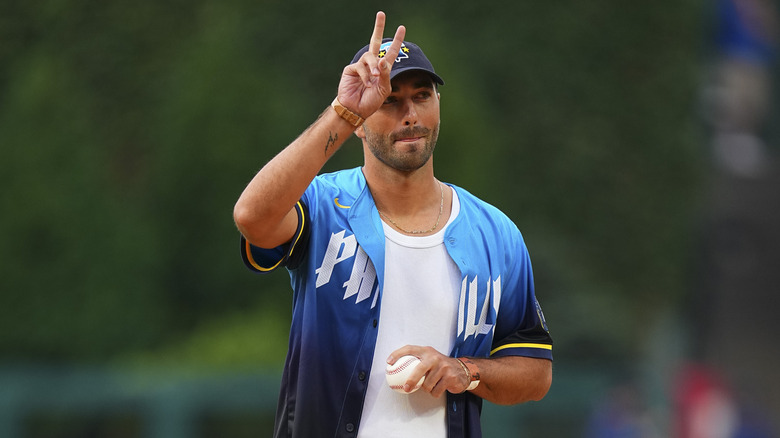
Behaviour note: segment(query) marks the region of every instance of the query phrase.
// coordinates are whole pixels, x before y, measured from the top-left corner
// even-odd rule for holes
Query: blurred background
[[[779,305],[780,189],[775,0],[523,1],[469,2],[451,6],[415,1],[367,2],[284,0],[35,1],[5,0],[0,7],[0,438],[118,437],[269,437],[290,324],[291,291],[286,271],[257,277],[242,266],[232,206],[252,175],[317,117],[333,99],[341,70],[370,36],[376,10],[388,12],[388,30],[406,24],[408,39],[421,45],[447,83],[442,89],[442,129],[435,158],[438,178],[459,185],[508,212],[523,232],[533,258],[538,293],[555,341],[555,379],[544,401],[511,407],[484,406],[483,420],[486,437],[593,437],[759,438],[780,436]],[[326,166],[328,171],[362,164],[359,142],[352,138]]]

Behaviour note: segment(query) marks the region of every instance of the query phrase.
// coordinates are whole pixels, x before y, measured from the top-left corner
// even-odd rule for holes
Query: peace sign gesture
[[[399,26],[391,44],[384,57],[379,57],[380,48],[382,44],[386,15],[381,11],[376,14],[376,19],[368,50],[358,61],[344,68],[338,90],[338,100],[345,107],[365,119],[378,110],[384,101],[391,92],[390,77],[392,66],[400,50],[405,34],[405,26]]]

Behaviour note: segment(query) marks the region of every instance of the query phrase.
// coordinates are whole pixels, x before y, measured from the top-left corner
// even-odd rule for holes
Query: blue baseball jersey
[[[275,437],[353,437],[357,435],[377,336],[384,278],[385,254],[385,237],[379,214],[360,167],[317,176],[295,207],[299,217],[298,230],[289,244],[273,249],[260,249],[241,238],[241,251],[245,264],[255,272],[268,272],[284,265],[289,270],[293,291],[293,310],[288,353],[283,374],[275,427]],[[552,359],[552,341],[535,294],[530,258],[520,231],[506,215],[462,189],[451,185],[460,199],[460,212],[445,230],[444,243],[449,255],[458,266],[462,280],[459,298],[456,340],[451,356],[494,357],[513,355]],[[480,418],[482,399],[467,392],[462,394],[447,394],[447,428],[449,437],[481,437]]]

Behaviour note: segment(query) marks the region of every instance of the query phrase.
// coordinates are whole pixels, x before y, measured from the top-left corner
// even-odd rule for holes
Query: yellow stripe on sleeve
[[[259,271],[264,272],[269,272],[274,270],[285,260],[286,256],[281,258],[276,264],[269,268],[264,268],[257,263],[252,256],[251,245],[247,239],[245,250],[247,257],[247,259],[252,266]],[[294,240],[291,245],[289,250],[290,254],[297,244],[303,234],[304,220],[303,206],[299,200],[296,204],[300,219],[300,226],[297,234],[294,238]]]
[[[532,348],[541,349],[552,350],[552,345],[547,344],[529,343],[516,343],[512,344],[508,344],[498,347],[490,352],[491,356],[492,355],[501,350],[509,348]]]
[[[251,248],[251,244],[247,240],[245,250],[247,257],[247,259],[252,266],[259,271],[264,272],[268,272],[272,271],[278,267],[280,263],[284,260],[284,258],[280,259],[275,265],[269,268],[265,268],[259,265],[254,259],[252,255]]]

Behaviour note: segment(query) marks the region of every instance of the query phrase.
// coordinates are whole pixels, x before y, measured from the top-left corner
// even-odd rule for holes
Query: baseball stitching
[[[419,359],[415,357],[411,357],[413,358],[408,359],[403,363],[396,368],[386,372],[390,375],[396,374],[402,371],[410,365],[416,360],[420,360]]]

